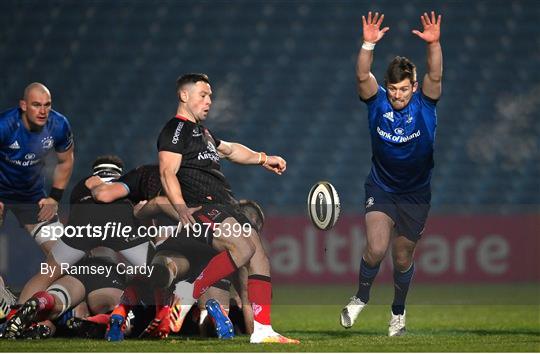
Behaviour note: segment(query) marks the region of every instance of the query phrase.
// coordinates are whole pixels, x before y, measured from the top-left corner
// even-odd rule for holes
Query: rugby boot
[[[406,334],[406,311],[401,315],[394,315],[392,311],[391,312],[391,319],[389,323],[389,334],[387,334],[391,337],[398,336],[402,336]]]
[[[3,337],[9,339],[19,338],[23,333],[26,330],[34,323],[38,313],[39,309],[39,303],[38,299],[33,297],[26,301],[22,306],[6,323]]]
[[[107,324],[98,323],[85,319],[73,317],[66,322],[66,326],[75,333],[77,337],[86,338],[99,339],[104,338],[107,328]]]
[[[10,312],[10,310],[15,303],[16,302],[16,298],[15,297],[8,288],[4,287],[0,287],[0,320],[6,318]]]
[[[218,338],[221,339],[230,339],[234,337],[234,327],[225,310],[215,299],[210,299],[206,302],[205,307],[213,320]]]
[[[118,341],[124,341],[124,333],[126,328],[125,317],[118,314],[112,314],[105,335],[105,340],[114,342]]]
[[[344,328],[348,329],[352,327],[361,311],[363,310],[366,305],[365,303],[355,296],[350,298],[350,302],[343,308],[341,312],[340,319],[341,324]]]
[[[143,332],[139,336],[139,338],[157,338],[162,339],[167,338],[171,330],[170,318],[171,314],[171,308],[168,306],[163,306],[159,311],[154,318]]]
[[[255,344],[271,343],[288,344],[299,344],[300,342],[299,340],[288,338],[274,331],[271,325],[263,325],[255,321],[254,326],[254,331],[251,335],[250,339],[250,343]]]
[[[42,339],[46,339],[52,337],[52,331],[50,327],[46,325],[42,324],[32,324],[28,329],[24,331],[20,337],[20,338],[27,339],[37,340]]]
[[[187,305],[182,304],[180,300],[176,296],[171,307],[170,318],[170,328],[173,333],[178,333],[181,329],[185,318],[189,312],[193,304]]]

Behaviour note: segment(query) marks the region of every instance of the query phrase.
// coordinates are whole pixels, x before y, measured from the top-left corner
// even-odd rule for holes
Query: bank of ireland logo
[[[33,153],[28,153],[25,155],[25,159],[28,160],[32,160],[37,156]]]
[[[400,127],[399,127],[395,129],[394,130],[395,134],[400,136],[404,134],[404,129]]]
[[[50,136],[47,137],[42,139],[41,141],[43,149],[45,149],[47,150],[53,147],[54,139]]]
[[[366,202],[366,206],[364,207],[368,208],[372,207],[374,204],[374,197],[369,197]]]

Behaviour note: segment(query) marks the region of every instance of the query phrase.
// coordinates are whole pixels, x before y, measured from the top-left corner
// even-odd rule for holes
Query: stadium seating
[[[443,13],[444,93],[438,107],[439,116],[436,149],[436,167],[433,180],[433,210],[511,212],[540,206],[539,110],[540,4],[537,0],[428,2],[415,0],[399,3],[389,0],[373,2],[345,1],[69,1],[7,0],[0,3],[0,62],[1,68],[0,103],[3,109],[15,104],[27,82],[42,81],[53,91],[54,107],[69,117],[76,136],[77,156],[73,182],[88,174],[92,159],[103,153],[115,153],[124,158],[128,168],[156,161],[156,138],[162,126],[175,112],[175,79],[181,72],[207,72],[213,82],[214,106],[207,124],[220,138],[241,142],[255,149],[284,156],[288,162],[288,172],[279,178],[261,169],[224,164],[224,169],[238,196],[258,199],[266,209],[302,211],[310,186],[318,180],[330,180],[339,191],[345,212],[359,211],[363,201],[363,181],[370,168],[370,146],[364,105],[356,98],[354,76],[354,65],[361,38],[361,15],[370,10],[385,11],[385,23],[392,29],[377,46],[373,71],[381,81],[388,61],[397,54],[408,56],[418,65],[420,76],[425,70],[425,45],[409,31],[420,26],[419,13],[433,9]]]

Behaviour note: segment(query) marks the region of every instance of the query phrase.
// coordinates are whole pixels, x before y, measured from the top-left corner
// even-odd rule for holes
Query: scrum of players
[[[259,165],[280,176],[287,168],[283,158],[252,150],[242,144],[220,140],[203,125],[212,104],[210,80],[203,74],[185,74],[176,81],[178,104],[176,115],[165,124],[158,138],[158,158],[155,164],[141,166],[125,173],[121,157],[110,155],[97,157],[92,166],[81,166],[89,175],[76,183],[69,195],[70,212],[66,220],[59,221],[58,208],[74,168],[74,140],[68,119],[52,108],[51,92],[41,82],[27,85],[18,106],[0,113],[0,215],[2,219],[9,210],[43,251],[45,258],[40,270],[27,282],[18,297],[13,296],[0,276],[0,338],[5,339],[43,339],[55,336],[75,336],[121,341],[127,338],[165,338],[171,335],[205,335],[228,339],[239,333],[250,334],[250,343],[299,343],[274,331],[271,322],[271,288],[270,264],[260,238],[264,222],[264,213],[256,201],[236,199],[220,167],[222,158],[244,165]],[[53,148],[57,158],[50,191],[44,191],[44,158]],[[131,230],[160,230],[154,237],[133,233],[119,237],[111,230],[116,226]],[[68,232],[77,230],[77,237],[68,237]],[[109,238],[102,234],[111,231]]]

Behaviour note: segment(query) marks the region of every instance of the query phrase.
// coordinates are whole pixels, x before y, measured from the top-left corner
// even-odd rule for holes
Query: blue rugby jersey
[[[32,132],[26,129],[22,120],[22,111],[18,108],[13,108],[0,113],[0,198],[18,201],[36,202],[45,196],[44,185],[44,177],[42,172],[46,155],[53,149],[57,152],[64,152],[72,146],[73,138],[70,126],[66,117],[54,110],[50,111],[47,122],[41,131]]]
[[[368,116],[372,150],[372,166],[369,176],[379,187],[388,192],[399,193],[416,191],[430,186],[432,170],[434,166],[433,149],[437,121],[436,112],[436,101],[429,98],[422,93],[420,88],[415,92],[407,106],[400,110],[394,110],[387,97],[386,91],[383,87],[379,86],[377,94],[364,102],[368,105]]]

